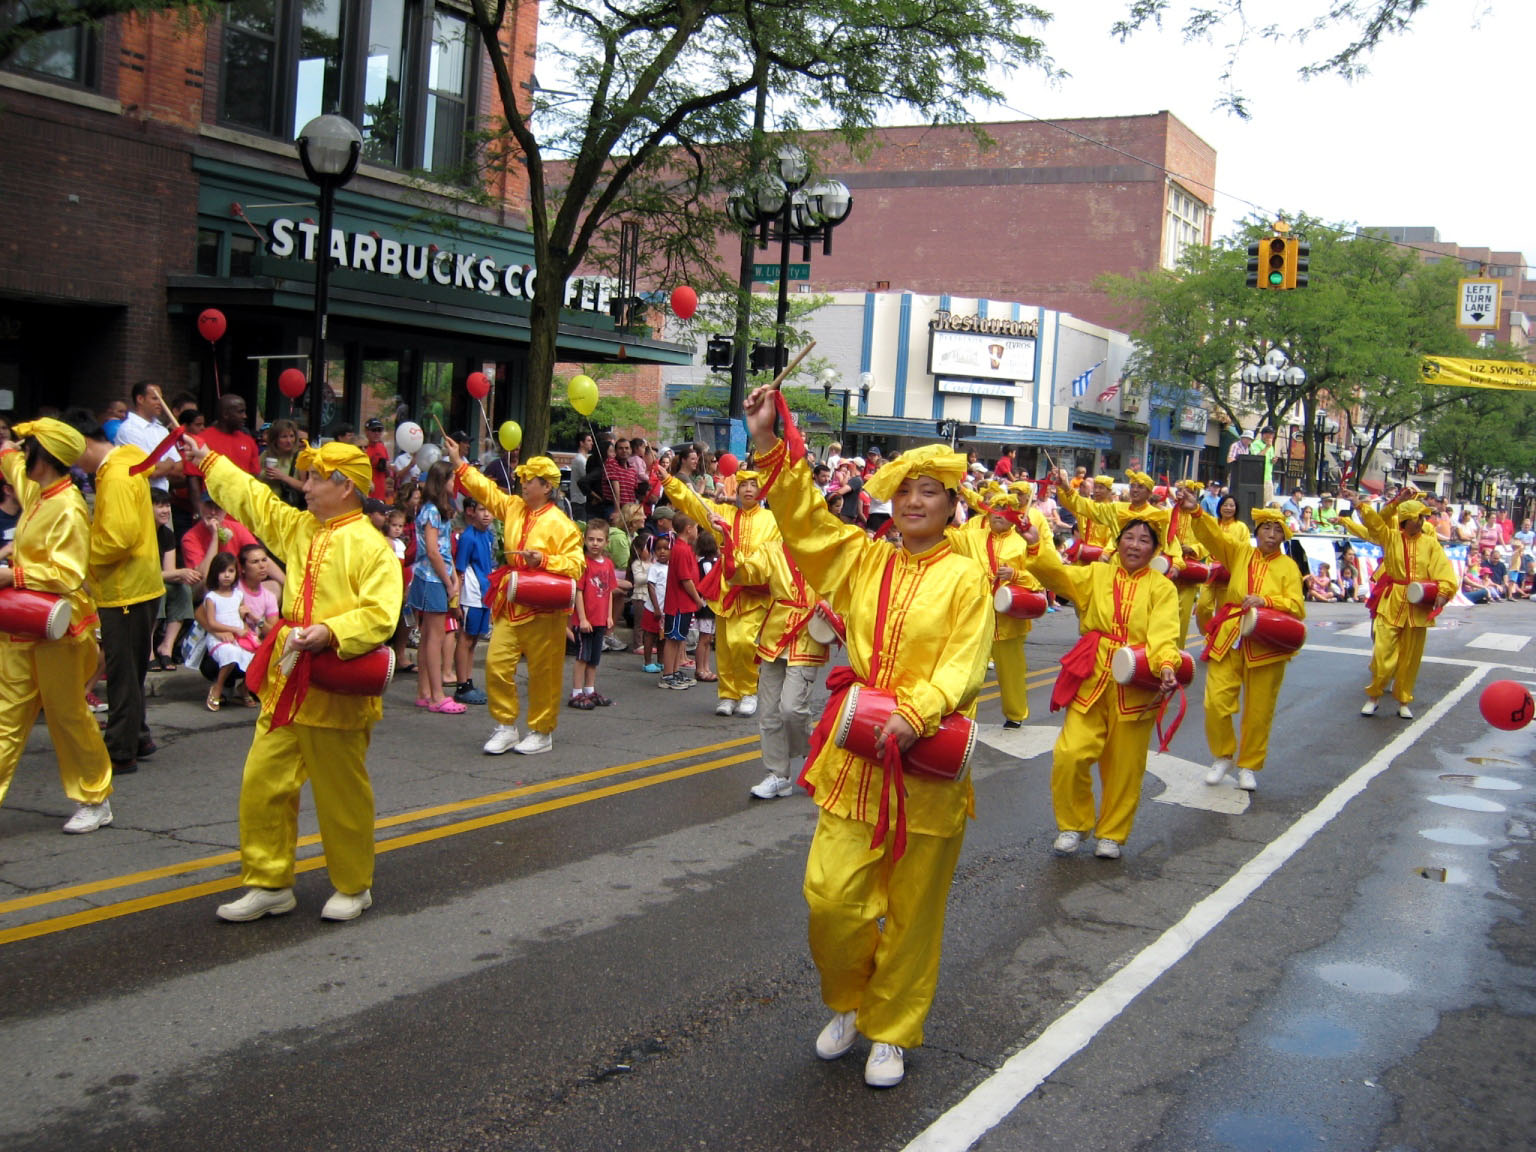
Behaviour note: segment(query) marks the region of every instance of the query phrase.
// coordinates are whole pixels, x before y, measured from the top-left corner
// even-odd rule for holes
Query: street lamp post
[[[296,142],[300,159],[307,178],[318,187],[319,227],[317,240],[308,429],[310,444],[318,444],[320,439],[325,381],[330,252],[336,190],[346,184],[356,172],[362,148],[362,137],[358,128],[341,115],[328,114],[312,119],[303,127]]]
[[[1319,408],[1316,413],[1314,423],[1314,441],[1317,460],[1316,477],[1318,494],[1326,490],[1327,465],[1325,453],[1328,440],[1339,431],[1339,423],[1328,417],[1325,410]]]
[[[840,394],[842,402],[842,414],[839,443],[846,447],[849,403],[853,390],[846,387],[834,387],[834,382],[838,377],[833,369],[826,369],[819,375],[825,397],[829,402],[834,394]],[[873,373],[861,373],[859,391],[862,401],[867,402],[873,381]]]

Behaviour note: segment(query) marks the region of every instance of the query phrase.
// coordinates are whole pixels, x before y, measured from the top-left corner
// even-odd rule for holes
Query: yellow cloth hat
[[[1283,530],[1285,539],[1290,540],[1293,534],[1284,514],[1280,509],[1263,508],[1253,510],[1251,514],[1256,529],[1262,524],[1271,522],[1279,523]]]
[[[1129,469],[1126,473],[1126,478],[1128,482],[1138,484],[1150,489],[1155,486],[1154,482],[1151,476],[1144,472]]]
[[[905,479],[915,476],[929,476],[935,478],[947,489],[958,489],[967,469],[967,461],[965,456],[955,452],[945,445],[931,444],[904,452],[897,458],[885,464],[865,482],[865,489],[874,501],[890,500]]]
[[[331,441],[318,448],[306,447],[298,456],[296,465],[299,470],[318,472],[328,477],[334,472],[340,471],[365,497],[371,492],[373,483],[371,462],[365,453],[358,447],[338,441]]]
[[[758,471],[751,469],[737,468],[739,469],[733,474],[738,484],[748,482],[761,484],[761,475]]]
[[[543,480],[553,487],[560,483],[560,469],[551,458],[542,455],[533,457],[518,466],[515,470],[516,477],[521,483],[535,477]]]
[[[1008,486],[1010,490],[1021,498],[1026,498],[1033,495],[1036,487],[1032,481],[1019,479],[1012,481]]]
[[[12,427],[12,435],[18,442],[28,438],[36,440],[44,450],[66,466],[73,466],[84,452],[85,442],[83,435],[70,425],[53,418],[44,417],[35,420],[16,424]]]
[[[1114,486],[1114,482],[1113,478],[1107,475],[1099,475],[1092,478],[1092,484],[1112,490]]]
[[[1402,502],[1397,506],[1397,513],[1400,521],[1404,519],[1418,518],[1428,514],[1428,509],[1421,501],[1410,499]]]
[[[1176,490],[1190,490],[1198,494],[1203,493],[1205,489],[1204,483],[1191,479],[1184,479],[1177,482],[1174,486]]]
[[[986,507],[992,510],[1006,509],[1017,510],[1020,506],[1020,501],[1018,496],[1011,493],[997,492],[988,495],[984,501]]]

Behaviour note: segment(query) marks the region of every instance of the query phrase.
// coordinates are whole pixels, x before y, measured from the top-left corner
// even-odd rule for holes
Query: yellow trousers
[[[531,731],[552,735],[558,723],[560,700],[564,683],[565,637],[566,616],[549,612],[514,624],[503,616],[495,620],[487,651],[485,673],[489,712],[498,724],[513,726],[518,721],[520,709],[516,685],[516,673],[520,661],[526,659],[528,666],[528,726]]]
[[[715,645],[718,678],[716,695],[719,699],[736,701],[757,693],[758,675],[756,652],[758,637],[768,611],[767,604],[738,615],[718,618]]]
[[[992,647],[992,658],[995,664],[1000,691],[1002,711],[1007,721],[1022,722],[1029,717],[1027,678],[1027,666],[1024,635],[1006,639],[994,639]]]
[[[1087,833],[1096,828],[1097,837],[1124,843],[1132,830],[1156,717],[1154,712],[1144,719],[1119,716],[1114,690],[1107,690],[1086,713],[1070,706],[1053,754],[1051,789],[1058,830]],[[1090,769],[1097,761],[1103,802],[1096,820]]]
[[[1427,629],[1409,626],[1394,628],[1378,616],[1374,624],[1371,679],[1365,693],[1373,700],[1384,694],[1389,684],[1394,685],[1393,696],[1402,704],[1411,704],[1414,698],[1414,688],[1424,648]]]
[[[857,1010],[856,1028],[869,1039],[908,1048],[920,1045],[937,983],[948,893],[965,834],[943,837],[909,833],[902,860],[893,864],[891,837],[880,848],[870,849],[873,826],[822,811],[806,863],[804,893],[809,909],[809,944],[820,975],[822,999],[835,1013]]]
[[[1188,641],[1192,613],[1199,593],[1203,586],[1192,584],[1179,584],[1178,589],[1179,617],[1179,629],[1178,644],[1181,649],[1185,647]]]
[[[1200,635],[1205,634],[1216,612],[1220,598],[1224,597],[1226,590],[1225,585],[1200,584],[1195,609],[1195,617]]]
[[[1256,666],[1248,664],[1239,651],[1208,663],[1204,700],[1205,732],[1212,758],[1233,758],[1237,766],[1257,772],[1264,767],[1274,714],[1287,665],[1284,660]],[[1241,744],[1232,719],[1242,707]]]
[[[262,711],[245,764],[240,797],[240,833],[243,883],[254,887],[285,888],[293,885],[300,793],[306,778],[310,783],[329,875],[336,890],[352,896],[372,886],[374,863],[374,796],[364,762],[372,729],[332,729],[294,723],[273,730],[269,713]]]
[[[65,795],[78,804],[99,804],[113,793],[111,763],[101,732],[83,697],[96,672],[98,647],[93,634],[88,630],[75,637],[51,642],[16,643],[0,636],[0,803],[4,800],[40,708],[44,711]]]

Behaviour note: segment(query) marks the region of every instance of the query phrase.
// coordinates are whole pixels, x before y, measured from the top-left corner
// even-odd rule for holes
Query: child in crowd
[[[668,573],[673,540],[670,535],[657,535],[652,540],[646,576],[647,584],[647,603],[641,625],[643,636],[644,660],[643,671],[660,674],[663,670],[660,651]]]
[[[205,701],[208,711],[220,711],[223,694],[233,668],[243,675],[259,645],[255,632],[248,624],[242,595],[237,586],[238,567],[236,557],[229,552],[218,552],[210,562],[207,580],[208,590],[198,610],[198,619],[210,637],[208,654],[218,666],[218,673]],[[249,707],[258,705],[248,692],[242,680],[238,686],[236,700]]]
[[[1307,594],[1309,599],[1321,602],[1334,602],[1341,598],[1342,590],[1332,577],[1330,566],[1326,561],[1318,564],[1317,573],[1306,576]]]
[[[584,539],[586,566],[577,586],[576,611],[578,622],[578,645],[570,707],[585,710],[612,705],[612,700],[596,692],[595,681],[607,630],[612,624],[613,591],[622,584],[612,561],[607,554],[609,527],[605,521],[595,519],[588,522]]]
[[[408,595],[412,568],[406,559],[406,546],[404,538],[406,527],[406,512],[402,509],[394,506],[387,514],[384,534],[401,566],[403,590]],[[401,614],[390,642],[395,654],[396,671],[400,674],[414,674],[417,670],[415,665],[407,662],[406,657],[409,635],[409,610],[402,601]]]
[[[280,604],[277,594],[268,578],[270,558],[264,546],[257,544],[242,547],[239,558],[240,581],[239,585],[247,626],[255,631],[258,641],[265,639],[267,632],[277,623],[280,612]]]
[[[457,575],[453,567],[451,538],[449,524],[454,513],[451,492],[453,466],[443,459],[431,466],[422,485],[423,501],[417,520],[418,555],[408,596],[408,603],[416,615],[420,632],[418,651],[418,707],[445,714],[460,714],[466,710],[464,705],[445,695],[442,679],[445,622],[450,600],[458,591]]]
[[[715,682],[719,678],[714,669],[712,654],[714,637],[716,632],[716,615],[707,597],[697,612],[696,619],[698,638],[694,654],[695,670],[695,679],[701,682]],[[700,533],[697,538],[697,550],[701,585],[720,561],[719,546],[711,533]]]
[[[157,546],[162,558],[162,575],[165,593],[160,605],[160,617],[164,629],[150,667],[157,671],[172,671],[178,667],[176,643],[184,621],[193,618],[192,587],[200,581],[198,571],[182,565],[178,536],[171,527],[172,505],[169,493],[158,489],[151,489],[151,496],[156,526]]]
[[[490,610],[487,604],[492,563],[493,536],[491,531],[492,513],[483,505],[466,496],[464,504],[465,529],[460,533],[455,553],[455,566],[459,574],[459,604],[464,620],[456,635],[455,668],[458,685],[454,698],[462,704],[484,704],[488,701],[484,690],[477,688],[473,681],[474,650],[479,640],[491,634]]]
[[[700,576],[696,552],[692,544],[697,539],[698,525],[688,516],[676,512],[673,517],[675,534],[670,551],[664,601],[662,663],[664,668],[658,686],[682,691],[692,686],[694,680],[683,671],[686,640],[694,615],[703,603],[696,586]]]

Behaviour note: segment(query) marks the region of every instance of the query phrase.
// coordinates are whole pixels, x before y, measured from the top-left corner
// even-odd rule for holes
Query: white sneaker
[[[527,736],[517,743],[513,748],[514,752],[524,755],[533,755],[550,751],[552,747],[552,734],[530,730]]]
[[[715,715],[728,717],[734,715],[736,710],[736,702],[732,700],[722,698],[718,703],[715,710]]]
[[[794,789],[793,783],[789,779],[781,777],[770,771],[761,782],[750,790],[750,794],[755,798],[766,799],[785,797],[791,795]]]
[[[1376,699],[1372,698],[1367,701],[1360,710],[1360,715],[1365,716],[1374,716],[1377,712],[1378,704]]]
[[[112,824],[113,816],[109,800],[103,800],[99,805],[80,804],[73,815],[64,823],[62,831],[69,834],[82,834],[95,832],[98,828]]]
[[[269,915],[282,915],[292,911],[297,903],[293,888],[268,889],[250,886],[241,897],[232,902],[221,905],[217,908],[217,915],[220,919],[231,922],[250,922]]]
[[[519,741],[519,733],[515,726],[498,724],[492,735],[483,746],[483,750],[486,754],[499,755],[511,750]]]
[[[1121,858],[1121,844],[1113,839],[1099,838],[1096,844],[1094,854],[1097,858],[1114,860]]]
[[[834,1016],[818,1035],[815,1046],[818,1057],[824,1060],[835,1060],[847,1053],[857,1040],[858,1033],[855,1025],[856,1011],[852,1010]]]
[[[354,895],[349,895],[336,891],[328,900],[322,910],[321,919],[333,921],[350,921],[360,916],[363,911],[372,906],[371,889],[366,889],[362,892]]]
[[[749,694],[742,698],[736,708],[736,715],[746,717],[750,717],[756,713],[758,706],[757,696],[754,694]]]
[[[877,1041],[873,1046],[865,1066],[865,1083],[872,1087],[882,1088],[894,1086],[900,1083],[904,1077],[904,1053],[901,1047]]]
[[[1053,844],[1052,850],[1055,855],[1062,856],[1070,856],[1076,852],[1081,842],[1082,837],[1080,832],[1071,830],[1059,832]]]
[[[1214,786],[1220,784],[1233,767],[1233,760],[1228,757],[1221,757],[1214,760],[1204,780],[1206,785]]]
[[[1239,771],[1237,779],[1237,787],[1242,790],[1253,792],[1257,790],[1257,783],[1256,774],[1250,769],[1244,768]]]
[[[1410,707],[1406,704],[1400,704],[1397,711],[1398,718],[1405,720],[1412,720],[1414,715]]]

